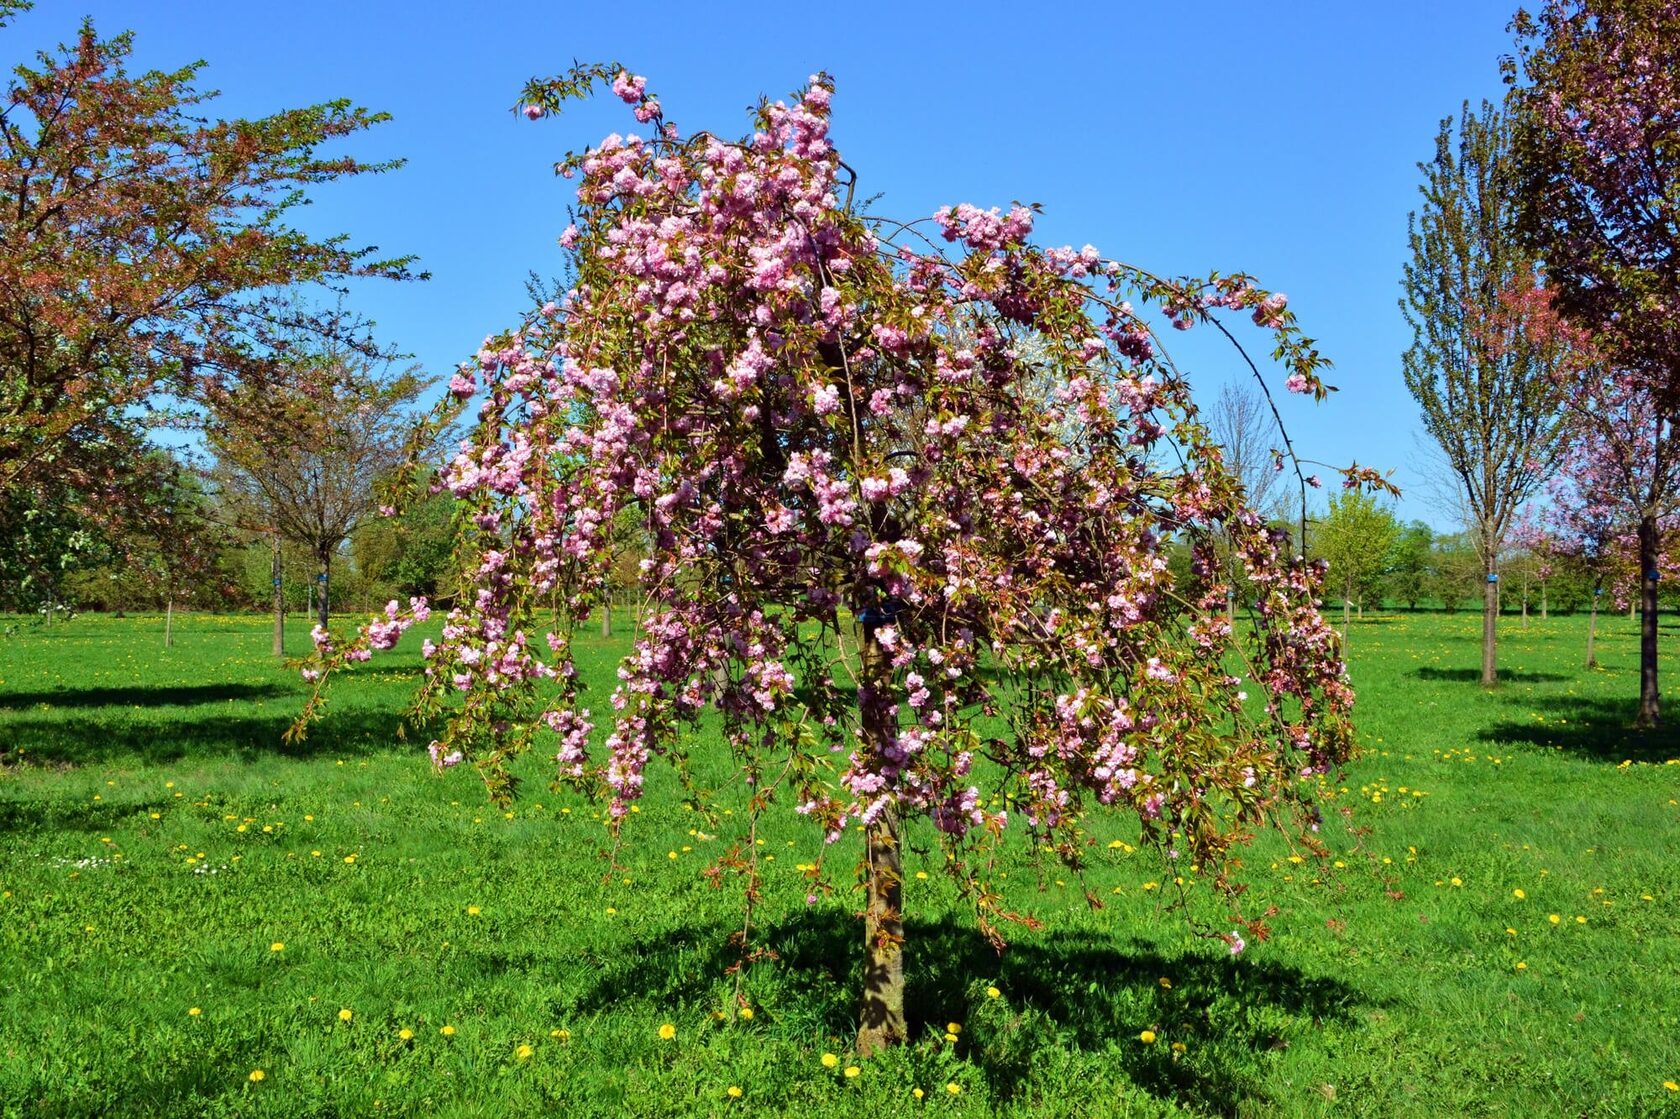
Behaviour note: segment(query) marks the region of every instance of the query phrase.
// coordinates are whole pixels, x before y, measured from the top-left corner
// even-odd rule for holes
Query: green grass
[[[1365,756],[1350,766],[1327,815],[1333,864],[1295,863],[1275,839],[1245,854],[1252,896],[1278,905],[1273,938],[1235,959],[1162,908],[1162,867],[1107,841],[1135,837],[1122,821],[1100,819],[1085,882],[1021,855],[1007,867],[1008,904],[1043,918],[1000,958],[974,933],[921,832],[911,835],[908,893],[913,1043],[846,1074],[860,951],[849,839],[825,857],[840,890],[807,907],[800,865],[823,854],[817,837],[780,809],[760,823],[767,887],[754,942],[775,952],[737,981],[728,936],[741,919],[736,885],[712,886],[703,871],[746,830],[744,801],[712,827],[682,809],[661,769],[610,873],[596,810],[547,788],[540,758],[511,816],[492,809],[471,772],[431,773],[419,745],[399,739],[402,710],[419,668],[414,638],[339,683],[327,719],[297,748],[278,741],[303,689],[271,661],[262,619],[179,618],[175,648],[161,648],[161,620],[84,618],[50,629],[22,626],[0,644],[0,744],[13,766],[0,777],[0,1115],[755,1115],[1680,1115],[1680,978],[1680,769],[1674,735],[1628,732],[1637,677],[1635,629],[1625,617],[1604,620],[1600,672],[1580,669],[1585,618],[1505,622],[1501,657],[1514,679],[1491,695],[1477,687],[1478,615],[1368,617],[1350,636]],[[583,654],[587,674],[606,679],[622,643],[594,641]]]

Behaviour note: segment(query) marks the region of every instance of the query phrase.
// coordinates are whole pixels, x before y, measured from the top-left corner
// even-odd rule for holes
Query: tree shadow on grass
[[[66,688],[41,691],[0,693],[0,709],[25,710],[43,705],[53,708],[138,707],[193,706],[214,703],[263,699],[302,694],[304,689],[298,686],[287,687],[271,684],[258,685],[229,683],[190,686],[124,687],[80,689]]]
[[[1625,760],[1659,762],[1680,756],[1680,748],[1672,724],[1652,730],[1637,730],[1633,725],[1637,712],[1637,699],[1612,700],[1567,696],[1523,699],[1523,705],[1544,715],[1544,722],[1530,718],[1503,720],[1479,731],[1480,740],[1504,744],[1518,744],[1561,750],[1594,760],[1620,763]]]
[[[1420,680],[1431,682],[1480,683],[1482,671],[1478,668],[1440,668],[1422,665],[1410,674]],[[1500,683],[1555,683],[1570,680],[1571,676],[1555,673],[1500,669],[1498,675]]]
[[[1149,1094],[1202,1113],[1234,1115],[1241,1103],[1265,1102],[1261,1084],[1218,1054],[1251,1054],[1288,1046],[1280,1033],[1294,1026],[1355,1021],[1354,1008],[1374,1000],[1337,979],[1309,975],[1287,965],[1219,954],[1167,954],[1148,942],[1069,930],[1023,939],[999,955],[979,933],[950,917],[937,921],[907,921],[906,1006],[912,1042],[926,1034],[944,1036],[947,1021],[963,1022],[959,1051],[984,1075],[1000,1101],[1031,1091],[1034,1065],[1069,1049],[1101,1054]],[[793,999],[831,1035],[848,1036],[856,1030],[857,996],[862,984],[862,937],[857,921],[848,914],[831,909],[803,911],[763,929],[754,942],[775,952],[775,961],[754,965],[755,984],[765,982],[761,969],[771,968],[784,1005]],[[629,996],[665,1006],[701,1001],[738,956],[723,925],[685,926],[645,936],[592,963],[593,980],[564,1010],[605,1012]],[[1193,1055],[1175,1055],[1167,1042],[1182,1037],[1193,1039]],[[1144,1026],[1160,1032],[1159,1045],[1141,1044],[1137,1037]],[[983,987],[993,982],[1007,994],[996,1002],[984,996]]]
[[[295,713],[278,709],[272,714],[214,714],[195,712],[177,719],[143,712],[124,718],[81,714],[65,717],[17,715],[0,720],[0,755],[9,764],[76,766],[113,763],[165,764],[190,759],[237,759],[249,761],[264,757],[366,756],[400,747],[405,719],[400,711],[330,711],[301,742],[283,740]],[[419,732],[411,727],[406,741],[415,742]]]

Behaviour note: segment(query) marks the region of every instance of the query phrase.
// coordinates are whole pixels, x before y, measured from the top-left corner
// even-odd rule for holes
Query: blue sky
[[[1514,0],[1437,3],[1134,4],[683,4],[593,5],[293,0],[282,5],[150,0],[42,0],[0,35],[0,57],[9,67],[39,48],[72,38],[83,14],[104,33],[133,29],[138,65],[169,67],[204,58],[203,87],[221,90],[216,115],[252,115],[344,96],[395,117],[350,149],[367,159],[407,158],[401,171],[325,190],[304,217],[307,227],[419,257],[434,278],[425,284],[363,286],[353,302],[378,321],[381,333],[435,371],[446,370],[524,311],[527,273],[556,274],[569,190],[551,172],[555,157],[635,124],[611,98],[536,124],[509,113],[526,79],[561,72],[574,60],[620,60],[647,76],[670,117],[684,127],[740,133],[757,95],[783,96],[820,68],[837,77],[834,137],[881,214],[918,218],[956,201],[988,206],[1035,200],[1047,208],[1036,230],[1045,243],[1086,244],[1158,272],[1246,271],[1290,297],[1303,325],[1338,366],[1330,379],[1342,390],[1323,405],[1284,399],[1284,417],[1304,454],[1394,469],[1402,515],[1444,524],[1419,475],[1418,413],[1401,380],[1399,358],[1410,337],[1397,306],[1408,211],[1416,207],[1417,161],[1430,154],[1438,122],[1466,100],[1500,96],[1497,66]],[[1208,398],[1235,368],[1219,348],[1190,337],[1175,351]]]

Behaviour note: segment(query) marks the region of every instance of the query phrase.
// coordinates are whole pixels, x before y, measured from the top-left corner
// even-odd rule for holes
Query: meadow
[[[1387,613],[1355,621],[1349,640],[1363,753],[1327,791],[1329,860],[1315,861],[1266,838],[1243,856],[1254,909],[1275,903],[1272,938],[1235,958],[1168,907],[1177,886],[1120,819],[1091,818],[1092,860],[1081,878],[1020,851],[1006,868],[1006,905],[1042,918],[1000,957],[976,934],[926,835],[912,830],[907,851],[911,1044],[866,1062],[850,1055],[861,952],[857,897],[842,889],[808,906],[802,866],[824,857],[843,887],[858,852],[849,838],[829,852],[792,812],[771,811],[750,835],[743,795],[706,820],[686,808],[662,769],[609,863],[598,808],[549,789],[542,759],[525,758],[523,793],[508,812],[492,807],[471,771],[434,772],[401,723],[419,671],[418,634],[336,685],[327,718],[303,744],[280,742],[305,689],[269,656],[267,621],[202,615],[176,618],[174,648],[162,647],[162,619],[84,617],[47,628],[17,622],[0,645],[0,1116],[698,1115],[1680,1116],[1680,736],[1627,731],[1637,685],[1636,627],[1624,616],[1602,620],[1597,671],[1583,670],[1584,616],[1502,622],[1502,689],[1477,687],[1479,615]],[[738,842],[758,848],[767,881],[753,942],[774,953],[735,975],[728,938],[742,918],[737,884],[705,873]],[[589,638],[584,669],[604,682],[628,638]],[[1193,914],[1215,932],[1224,912],[1189,875],[1183,886]]]

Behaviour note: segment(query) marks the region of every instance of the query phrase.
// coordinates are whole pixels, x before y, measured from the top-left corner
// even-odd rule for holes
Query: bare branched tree
[[[215,458],[214,476],[225,504],[244,526],[271,536],[277,553],[281,539],[307,546],[318,565],[317,622],[325,627],[329,618],[331,560],[360,522],[377,508],[376,482],[405,464],[413,452],[414,404],[431,382],[411,369],[399,373],[340,354],[322,354],[299,360],[293,377],[283,384],[255,380],[218,400],[206,431],[208,446]]]

